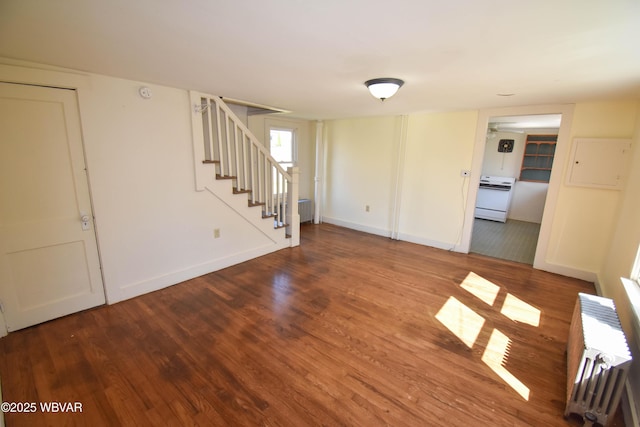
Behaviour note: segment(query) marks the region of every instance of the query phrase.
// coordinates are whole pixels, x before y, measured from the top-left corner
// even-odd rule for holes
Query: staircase
[[[262,144],[220,98],[191,91],[190,95],[192,108],[192,121],[196,186],[196,191],[207,191],[225,203],[239,215],[279,246],[299,246],[298,183],[298,167],[289,168],[285,171],[270,154],[267,147]]]

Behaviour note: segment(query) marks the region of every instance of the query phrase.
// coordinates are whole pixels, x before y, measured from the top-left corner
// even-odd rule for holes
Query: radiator
[[[309,199],[300,199],[298,202],[298,208],[300,219],[300,223],[309,222],[313,220],[313,202]]]
[[[579,414],[590,425],[595,422],[606,426],[608,418],[614,414],[618,405],[632,359],[627,342],[619,320],[613,300],[606,298],[580,293],[574,309],[567,346],[567,364],[568,368],[567,385],[567,403],[564,415],[568,417],[570,413]]]

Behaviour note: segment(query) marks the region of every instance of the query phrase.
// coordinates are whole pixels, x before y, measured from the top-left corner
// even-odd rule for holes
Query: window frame
[[[293,167],[297,166],[298,161],[297,136],[297,128],[293,127],[281,126],[270,125],[268,128],[269,143],[268,144],[269,153],[273,156],[272,152],[271,141],[271,135],[272,131],[279,131],[290,132],[292,137],[291,148],[291,161],[285,161],[283,162],[276,160],[283,168],[286,172],[287,167],[282,165],[290,165]]]
[[[635,260],[629,277],[632,280],[640,287],[640,246],[639,244],[638,250],[636,254]]]

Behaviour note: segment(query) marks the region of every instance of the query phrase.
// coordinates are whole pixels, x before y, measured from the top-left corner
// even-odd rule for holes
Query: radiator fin
[[[601,424],[605,426],[608,418],[617,408],[631,361],[631,354],[612,299],[580,293],[574,309],[567,347],[567,364],[568,368],[567,387],[567,405],[564,414],[576,413],[588,419],[595,419]]]
[[[309,199],[300,199],[298,203],[298,208],[300,219],[300,223],[311,222],[313,219],[314,212],[313,211],[313,202]]]

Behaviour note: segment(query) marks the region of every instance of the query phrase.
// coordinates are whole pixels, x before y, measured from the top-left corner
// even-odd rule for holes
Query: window
[[[295,133],[295,129],[275,128],[270,128],[270,153],[279,164],[286,170],[287,168],[295,165],[296,161]]]
[[[640,284],[640,246],[639,246],[635,261],[632,269],[631,276],[630,278],[635,281],[639,286]]]

